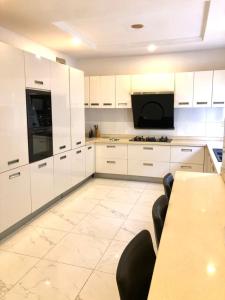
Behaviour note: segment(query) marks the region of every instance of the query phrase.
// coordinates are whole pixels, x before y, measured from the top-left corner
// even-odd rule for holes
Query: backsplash
[[[100,129],[100,134],[115,134],[138,135],[156,135],[200,137],[222,138],[224,134],[224,118],[225,114],[223,108],[205,108],[175,109],[175,130],[140,130],[134,129],[132,111],[131,109],[85,109],[86,123],[86,135],[92,125],[98,124]]]

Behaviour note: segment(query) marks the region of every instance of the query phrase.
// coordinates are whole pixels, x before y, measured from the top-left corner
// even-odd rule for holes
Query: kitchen
[[[67,8],[62,8],[58,2],[51,0],[48,6],[32,2],[20,6],[14,1],[1,1],[0,24],[0,128],[1,146],[0,169],[0,251],[0,299],[8,300],[33,299],[80,299],[85,300],[118,299],[125,300],[131,297],[122,296],[123,282],[120,271],[128,269],[125,257],[129,248],[144,229],[150,244],[148,255],[152,252],[153,269],[143,299],[223,299],[225,295],[224,284],[224,219],[225,167],[224,150],[225,63],[224,54],[225,44],[223,23],[225,8],[223,1],[174,2],[171,6],[162,1],[150,3],[145,1],[119,4],[97,0],[96,7],[69,2]],[[158,240],[154,220],[154,206],[162,196],[167,199],[167,212]],[[171,185],[172,195],[166,195],[165,178],[170,172],[173,181]],[[152,28],[165,21],[166,14],[168,19],[168,27],[159,26],[156,33]],[[179,25],[173,28],[175,16]],[[108,10],[109,3],[113,8],[111,15]],[[144,277],[144,266],[139,275]],[[145,289],[143,279],[140,291]],[[139,293],[134,299],[142,299]],[[143,241],[137,249],[142,250]],[[112,26],[115,17],[118,22]],[[190,265],[196,271],[193,275]],[[152,36],[147,42],[146,35]],[[128,272],[128,277],[136,272]],[[165,11],[160,12],[163,4]]]

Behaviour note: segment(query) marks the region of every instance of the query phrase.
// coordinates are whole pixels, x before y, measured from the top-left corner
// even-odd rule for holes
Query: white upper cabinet
[[[99,108],[101,105],[101,77],[99,76],[91,76],[90,79],[90,107],[97,108]]]
[[[85,143],[85,122],[84,99],[84,73],[78,69],[70,68],[70,93],[71,115],[71,135],[72,147],[73,149],[79,147],[83,146]]]
[[[101,106],[104,108],[115,108],[115,76],[101,76],[100,79],[100,87],[101,103],[102,101]]]
[[[28,152],[27,129],[26,103],[25,88],[24,61],[23,52],[7,45],[0,43],[0,110],[0,138],[1,142],[0,169],[0,173],[28,163]]]
[[[69,87],[69,71],[68,66],[63,65],[58,63],[51,62],[51,76],[52,98],[52,108],[53,130],[53,142],[54,154],[66,151],[71,149],[71,143],[70,120],[70,110]]]
[[[117,76],[116,77],[116,107],[119,108],[131,108],[131,76],[129,75],[119,75]]]
[[[211,107],[212,90],[213,76],[213,71],[201,71],[199,72],[195,72],[194,77],[194,95],[193,106],[196,107]]]
[[[225,70],[216,70],[215,72],[214,70],[213,83],[213,89],[212,102],[212,106],[215,107],[224,107],[225,101]]]
[[[181,73],[176,73],[175,76],[175,101],[174,105],[176,108],[183,107],[192,107],[193,102],[194,86],[194,73],[192,72],[185,72]]]
[[[31,88],[45,90],[49,90],[51,89],[50,80],[50,61],[44,58],[40,58],[34,55],[29,53],[25,53],[25,65],[26,83],[26,87]]]
[[[85,90],[84,91],[84,99],[85,107],[89,107],[90,97],[90,77],[86,76],[84,80],[84,86]]]
[[[151,74],[133,75],[132,78],[132,91],[133,93],[138,92],[173,92],[174,90],[174,73],[149,73]]]

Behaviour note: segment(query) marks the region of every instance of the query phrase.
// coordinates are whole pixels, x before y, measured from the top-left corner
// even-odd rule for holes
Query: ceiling
[[[197,0],[86,0],[79,1],[75,0],[18,0],[0,0],[0,25],[54,50],[60,51],[77,58],[149,54],[148,49],[149,43],[157,46],[156,53],[160,53],[225,47],[225,0],[213,0],[209,1]],[[143,29],[133,29],[129,26],[135,23],[140,23],[144,25]],[[78,38],[82,41],[80,45],[72,44],[72,38]]]

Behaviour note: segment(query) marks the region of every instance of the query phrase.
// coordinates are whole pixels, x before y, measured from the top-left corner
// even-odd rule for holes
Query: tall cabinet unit
[[[71,131],[72,149],[77,148],[85,145],[85,123],[84,100],[84,73],[78,69],[70,68],[70,93],[71,115]]]
[[[69,87],[69,67],[58,63],[51,62],[51,79],[52,101],[52,108],[53,130],[53,145],[54,155],[71,149],[71,143],[70,120],[70,110]]]
[[[24,165],[28,163],[28,152],[27,129],[26,104],[25,88],[24,59],[23,52],[2,43],[0,43],[0,110],[0,137],[1,143],[0,168],[0,172],[2,172]]]

